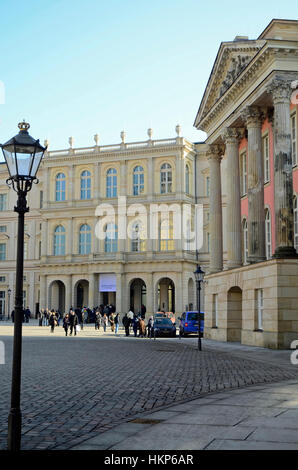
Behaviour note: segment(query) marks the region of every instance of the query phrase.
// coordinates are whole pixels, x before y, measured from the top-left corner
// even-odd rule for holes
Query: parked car
[[[154,337],[163,336],[177,337],[176,336],[176,324],[172,323],[171,319],[170,319],[166,317],[158,317],[154,319],[153,329],[154,327]]]
[[[182,314],[182,317],[178,318],[180,319],[179,332],[180,336],[186,336],[193,333],[198,333],[198,311],[187,311]],[[200,327],[201,337],[203,337],[204,329],[204,312],[200,312]]]

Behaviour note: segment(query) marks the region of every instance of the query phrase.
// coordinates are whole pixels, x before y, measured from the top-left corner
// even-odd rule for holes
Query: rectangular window
[[[0,260],[6,260],[6,244],[4,243],[0,243]]]
[[[0,228],[0,232],[7,232],[7,226],[5,225],[1,225]]]
[[[263,293],[263,289],[258,289],[256,290],[257,298],[256,296],[257,306],[257,329],[259,330],[263,330],[263,310],[264,304]]]
[[[217,328],[218,326],[218,294],[213,294],[212,303],[212,326],[213,328]]]
[[[240,164],[241,170],[241,195],[243,196],[247,194],[247,156],[246,152],[243,152],[241,155],[241,166]]]
[[[266,183],[270,181],[270,169],[269,150],[269,136],[267,135],[263,137],[262,142],[262,149],[264,165],[264,183]]]
[[[6,281],[6,277],[4,276],[0,276],[0,282],[2,283]]]
[[[43,191],[40,191],[40,208],[43,208]]]
[[[0,194],[0,211],[3,211],[7,210],[7,194]]]
[[[291,115],[291,133],[292,153],[292,164],[293,166],[297,165],[297,150],[296,139],[297,133],[296,128],[297,130],[297,125],[296,114],[292,114],[294,115]]]
[[[24,243],[24,260],[27,260],[28,258],[28,243]]]
[[[5,291],[0,291],[0,311],[1,319],[5,314]]]
[[[210,233],[207,233],[207,251],[209,254],[210,250]]]
[[[27,294],[26,290],[23,290],[23,307],[26,308],[27,304],[26,306],[27,299],[26,301],[27,295]]]
[[[41,241],[39,241],[39,260],[41,257]]]

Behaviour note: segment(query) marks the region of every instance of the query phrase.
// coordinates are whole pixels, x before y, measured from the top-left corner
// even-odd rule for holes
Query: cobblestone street
[[[289,364],[258,360],[231,352],[210,347],[204,341],[203,350],[198,353],[196,341],[175,339],[154,341],[146,338],[125,338],[122,331],[120,337],[95,333],[94,328],[88,327],[76,337],[64,338],[60,326],[52,336],[48,328],[31,326],[24,327],[21,407],[23,416],[22,433],[22,449],[69,449],[96,435],[130,419],[142,412],[154,411],[170,404],[179,403],[210,392],[250,385],[282,381],[298,377],[297,369]],[[4,341],[6,353],[6,364],[0,366],[1,374],[0,384],[1,390],[0,417],[0,449],[6,449],[7,431],[7,419],[10,401],[12,342],[12,326],[0,326],[0,340]]]

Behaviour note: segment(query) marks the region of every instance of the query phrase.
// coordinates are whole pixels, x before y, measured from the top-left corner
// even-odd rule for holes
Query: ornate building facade
[[[227,341],[240,341],[245,344],[277,348],[288,348],[293,340],[298,339],[298,261],[296,253],[298,246],[298,211],[297,201],[298,185],[297,136],[298,21],[272,20],[257,40],[250,40],[246,37],[236,37],[232,42],[223,42],[220,47],[195,120],[195,128],[207,132],[206,155],[209,163],[210,181],[210,264],[207,279],[205,302],[206,320],[206,337]],[[222,203],[225,197],[225,224],[223,218]],[[222,179],[228,189],[224,195],[222,191]],[[223,241],[226,245],[226,257],[223,252]]]
[[[152,140],[152,129],[148,130],[148,140],[129,143],[125,142],[125,133],[121,133],[121,144],[99,146],[98,134],[94,136],[95,146],[75,149],[71,137],[68,150],[47,151],[38,174],[40,184],[34,185],[28,197],[29,212],[25,219],[24,305],[36,312],[39,308],[46,307],[67,311],[70,307],[95,306],[112,303],[121,314],[132,308],[139,312],[142,304],[146,306],[147,316],[161,309],[179,314],[186,308],[196,308],[196,297],[194,275],[197,259],[197,250],[184,238],[174,238],[173,218],[170,214],[166,226],[161,219],[157,219],[157,237],[143,235],[146,222],[136,210],[141,205],[145,210],[149,228],[151,223],[149,207],[158,205],[175,206],[182,209],[186,204],[191,210],[190,228],[193,232],[193,210],[198,203],[203,204],[205,227],[208,227],[209,201],[209,169],[204,154],[198,155],[199,144],[194,144],[180,136],[180,126],[176,126],[176,138],[157,140]],[[16,246],[16,214],[13,209],[17,195],[6,184],[7,172],[5,164],[0,164],[0,314],[7,316],[13,307]],[[127,210],[127,220],[132,236],[124,238],[120,236],[119,219],[124,197]],[[106,208],[114,210],[115,218],[102,226],[103,236],[97,234],[99,214],[103,215]],[[205,233],[204,242],[199,255],[201,262],[208,264],[208,248],[209,238]]]

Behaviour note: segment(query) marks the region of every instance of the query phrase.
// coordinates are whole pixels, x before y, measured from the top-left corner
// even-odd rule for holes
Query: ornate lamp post
[[[203,282],[204,278],[205,272],[201,270],[201,266],[197,265],[197,269],[194,273],[196,282],[197,302],[198,320],[198,350],[202,351],[201,350],[201,321],[200,302],[201,282]]]
[[[8,291],[8,315],[7,317],[9,321],[10,315],[10,302],[11,290],[9,287],[7,293]]]
[[[36,175],[42,158],[46,148],[40,145],[39,141],[32,138],[28,132],[30,126],[26,121],[18,124],[20,130],[18,134],[1,146],[8,169],[9,177],[6,182],[11,185],[18,195],[17,204],[14,209],[18,214],[18,227],[17,250],[16,269],[14,331],[12,374],[11,399],[11,407],[8,419],[8,450],[20,450],[21,440],[21,419],[20,400],[21,378],[22,336],[23,296],[23,275],[24,253],[24,214],[29,211],[26,198],[27,192],[31,190],[32,184],[38,182]]]

